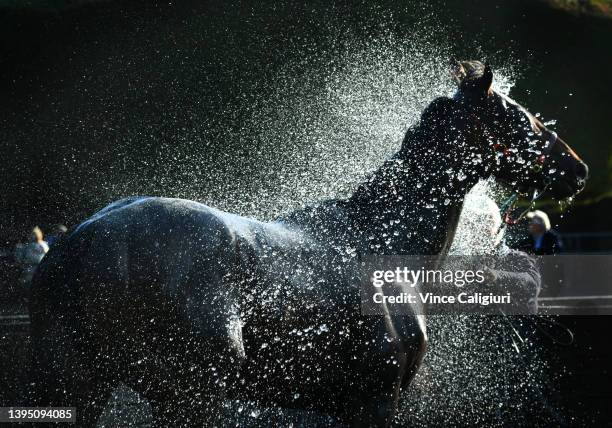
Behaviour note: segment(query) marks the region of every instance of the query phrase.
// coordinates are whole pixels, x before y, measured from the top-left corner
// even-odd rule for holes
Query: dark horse
[[[265,223],[219,211],[196,202],[152,197],[133,197],[114,202],[78,226],[43,259],[32,284],[31,311],[36,401],[39,405],[76,405],[80,426],[93,426],[112,389],[122,381],[150,400],[157,426],[218,426],[221,402],[232,397],[334,415],[351,426],[389,426],[396,411],[400,389],[410,383],[426,351],[426,335],[422,316],[361,315],[356,261],[363,254],[445,254],[452,239],[465,194],[478,180],[492,175],[518,192],[547,189],[554,198],[570,198],[584,187],[588,168],[568,146],[517,103],[491,89],[493,71],[476,60],[457,64],[454,73],[459,88],[454,98],[438,97],[426,108],[418,124],[408,130],[399,152],[386,162],[347,199],[329,201],[300,210],[274,222]]]

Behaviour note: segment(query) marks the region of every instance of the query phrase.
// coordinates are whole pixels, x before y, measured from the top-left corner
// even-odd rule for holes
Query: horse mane
[[[446,248],[448,239],[452,237],[465,194],[477,180],[475,173],[458,180],[454,177],[465,168],[465,141],[461,138],[453,124],[458,103],[453,98],[441,97],[433,100],[422,113],[419,122],[408,128],[399,150],[361,183],[353,194],[346,199],[330,200],[298,210],[280,220],[299,225],[314,231],[320,230],[327,240],[331,230],[342,239],[343,231],[364,242],[367,247],[404,254],[436,254]],[[412,236],[429,237],[424,241],[409,238]],[[390,245],[389,236],[394,236],[395,244]]]
[[[441,150],[447,151],[453,148],[453,142],[447,126],[450,117],[455,105],[455,101],[447,97],[440,97],[433,100],[424,110],[418,123],[410,126],[406,132],[399,151],[389,159],[377,170],[369,175],[358,187],[349,200],[358,205],[371,203],[375,201],[374,194],[381,198],[387,190],[392,190],[389,186],[401,187],[402,183],[406,183],[409,175],[418,173],[426,166],[439,163]],[[432,177],[423,177],[427,180]]]

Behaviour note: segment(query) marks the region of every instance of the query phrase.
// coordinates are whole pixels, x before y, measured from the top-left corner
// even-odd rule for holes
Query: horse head
[[[513,205],[520,195],[530,195],[532,201],[547,191],[555,199],[568,199],[583,190],[588,174],[588,167],[569,146],[524,108],[508,97],[492,89],[493,75],[491,68],[478,61],[465,61],[456,64],[452,73],[459,87],[454,97],[437,97],[426,107],[419,122],[408,129],[399,151],[361,184],[351,197],[348,204],[359,227],[368,238],[369,250],[391,251],[408,254],[437,254],[444,251],[452,241],[465,195],[480,180],[492,176],[512,189],[514,194],[502,205],[505,223],[514,225],[526,212],[512,217]]]
[[[493,73],[490,67],[477,61],[455,62],[452,73],[458,85],[458,90],[454,98],[457,103],[457,110],[459,119],[468,139],[473,147],[477,147],[482,157],[484,168],[499,181],[509,186],[519,194],[550,192],[551,196],[556,199],[564,199],[574,196],[584,188],[588,174],[588,167],[568,145],[522,106],[508,97],[492,89]]]

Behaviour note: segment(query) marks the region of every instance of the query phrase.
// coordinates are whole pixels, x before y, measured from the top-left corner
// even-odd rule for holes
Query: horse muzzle
[[[578,159],[571,167],[562,168],[557,172],[550,175],[553,175],[550,186],[550,192],[553,198],[558,199],[564,199],[572,197],[578,194],[585,188],[589,173],[589,169],[586,163],[585,163]]]

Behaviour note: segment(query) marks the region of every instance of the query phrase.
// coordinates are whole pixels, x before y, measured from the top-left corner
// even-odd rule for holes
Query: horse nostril
[[[578,162],[575,169],[575,173],[577,178],[581,180],[586,180],[588,177],[589,170],[587,165],[583,162]]]

